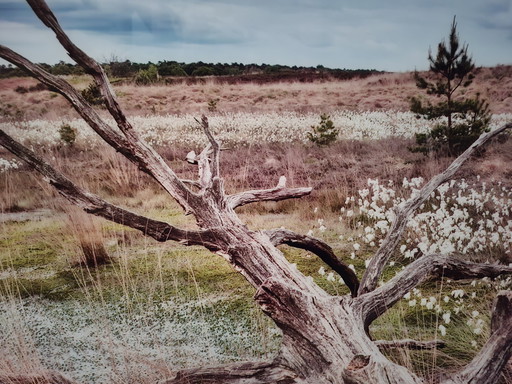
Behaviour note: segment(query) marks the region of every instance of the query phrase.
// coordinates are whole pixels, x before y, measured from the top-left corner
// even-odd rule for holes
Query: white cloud
[[[430,1],[408,0],[387,1],[365,0],[358,2],[326,0],[261,0],[257,2],[246,0],[150,0],[143,2],[132,0],[49,0],[63,26],[82,48],[98,59],[115,54],[123,58],[141,62],[171,59],[182,61],[229,62],[233,61],[312,66],[319,64],[331,67],[370,68],[398,71],[427,68],[427,49],[434,46],[448,34],[452,17],[456,14],[462,40],[467,41],[478,65],[490,65],[511,62],[507,55],[511,48],[510,31],[511,9],[509,1],[491,0],[485,7],[477,0]],[[6,11],[0,14],[0,28],[2,43],[25,54],[36,61],[55,62],[67,57],[48,32],[34,17],[28,17],[30,9],[10,0],[0,0]]]

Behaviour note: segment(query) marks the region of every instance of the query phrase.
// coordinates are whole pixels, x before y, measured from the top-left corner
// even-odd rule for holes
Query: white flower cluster
[[[5,159],[0,157],[0,173],[8,171],[13,169],[17,169],[21,166],[21,162],[15,159],[9,160]]]
[[[319,124],[319,115],[312,113],[284,112],[253,113],[238,112],[232,113],[215,114],[209,117],[210,128],[221,143],[228,145],[247,145],[268,142],[273,143],[308,142],[307,133],[311,130],[311,126]],[[340,131],[339,139],[379,139],[389,137],[411,137],[416,133],[431,130],[433,122],[415,119],[414,113],[408,112],[384,111],[363,112],[345,111],[331,111],[330,117],[334,124]],[[163,146],[184,144],[188,146],[204,146],[207,140],[196,120],[197,116],[189,115],[131,117],[130,121],[135,128],[150,145]],[[66,123],[77,130],[77,143],[85,148],[93,147],[101,141],[81,118],[69,121],[54,121],[38,120],[15,123],[0,123],[0,128],[26,144],[37,146],[51,146],[59,143],[60,139],[58,129]],[[492,127],[496,127],[511,119],[511,114],[493,115]],[[107,120],[111,127],[116,126],[112,120]]]
[[[469,290],[458,288],[450,290],[445,294],[439,293],[439,297],[431,296],[427,297],[423,297],[422,293],[417,287],[403,296],[408,307],[420,309],[424,311],[432,311],[437,316],[438,330],[441,336],[446,336],[452,322],[452,315],[464,316],[466,318],[465,322],[474,338],[488,331],[489,322],[487,317],[481,315],[479,311],[475,309],[474,301],[481,293],[482,289],[489,288],[493,288],[497,290],[508,289],[512,286],[512,277],[499,278],[494,282],[487,278],[472,281],[467,288]],[[472,347],[477,347],[477,342],[471,339],[470,343]],[[445,283],[450,287],[451,281],[449,280]]]
[[[479,180],[470,186],[464,179],[441,185],[421,207],[408,223],[403,242],[399,248],[400,254],[407,259],[414,258],[422,254],[443,253],[448,254],[456,252],[463,254],[492,254],[493,249],[510,254],[512,246],[512,191],[499,183],[491,187]],[[395,216],[394,207],[404,203],[406,198],[399,195],[390,181],[385,187],[377,180],[368,179],[368,189],[359,190],[359,198],[347,198],[339,220],[357,229],[358,233],[352,247],[357,253],[361,248],[358,241],[365,243],[367,248],[373,248],[378,246],[388,231]],[[423,181],[420,177],[411,180],[403,179],[402,189],[409,190],[411,195],[417,193]],[[355,253],[350,256],[354,259]]]

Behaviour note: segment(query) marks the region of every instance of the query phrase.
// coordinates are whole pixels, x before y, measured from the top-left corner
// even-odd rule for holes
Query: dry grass
[[[129,115],[204,113],[208,113],[208,103],[212,100],[216,100],[217,112],[253,112],[294,111],[319,113],[342,109],[362,111],[373,110],[391,110],[405,111],[409,109],[409,98],[422,93],[416,88],[411,72],[377,74],[363,79],[318,81],[309,83],[293,82],[283,82],[263,84],[248,83],[230,84],[221,84],[213,78],[194,84],[158,85],[142,87],[131,84],[118,84],[114,86],[123,107]],[[0,79],[0,119],[18,118],[31,119],[39,118],[52,120],[77,116],[63,98],[49,91],[38,91],[21,94],[15,91],[18,86],[28,88],[35,85],[36,81],[28,78]],[[478,71],[474,83],[466,90],[466,94],[474,94],[478,92],[491,103],[492,113],[504,113],[512,111],[512,66],[498,66],[491,68],[483,68]],[[68,79],[79,89],[85,88],[90,80],[83,76]]]
[[[441,171],[451,162],[450,158],[432,156],[428,158],[411,152],[406,148],[412,144],[411,140],[393,138],[374,141],[341,141],[323,149],[313,145],[289,144],[264,144],[222,151],[221,168],[227,191],[231,193],[246,189],[267,188],[275,186],[280,176],[285,175],[289,186],[312,186],[314,190],[311,196],[300,200],[260,204],[245,207],[240,211],[246,214],[255,214],[297,213],[296,219],[309,218],[315,206],[327,212],[336,212],[348,196],[356,195],[358,189],[366,188],[368,178],[392,181],[399,186],[404,178],[422,177],[427,180]],[[115,203],[143,213],[162,214],[177,207],[171,198],[164,193],[152,179],[138,171],[136,167],[109,148],[99,147],[92,151],[71,153],[66,149],[55,150],[51,155],[53,164],[87,189]],[[42,208],[58,195],[26,167],[19,171],[11,171],[0,175],[0,199],[2,211],[9,212]],[[471,161],[457,175],[470,180],[478,175],[490,184],[500,181],[509,187],[512,183],[512,172],[510,165],[512,158],[512,139],[503,143],[495,142],[488,146],[486,151]],[[184,179],[196,179],[197,167],[184,161],[188,148],[167,148],[159,151],[179,176]],[[194,225],[189,220],[179,223],[190,227]],[[62,205],[57,201],[54,206]]]
[[[64,206],[64,211],[66,212],[68,225],[67,228],[76,240],[80,251],[73,253],[79,256],[69,260],[73,264],[94,268],[111,262],[111,258],[108,253],[104,245],[104,239],[100,219],[88,214],[76,207],[72,206]]]

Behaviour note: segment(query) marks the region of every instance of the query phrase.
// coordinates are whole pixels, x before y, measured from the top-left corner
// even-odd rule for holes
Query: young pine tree
[[[319,125],[311,126],[312,132],[308,132],[308,139],[319,146],[327,146],[331,144],[336,141],[339,131],[335,126],[329,115],[325,114],[320,115],[321,120]]]
[[[488,130],[491,116],[488,103],[480,98],[478,93],[474,98],[464,99],[458,96],[457,92],[471,84],[474,77],[475,66],[472,59],[469,55],[467,44],[460,45],[454,16],[448,43],[444,41],[439,43],[436,57],[429,51],[430,70],[433,80],[432,82],[415,72],[416,87],[426,90],[427,94],[436,96],[441,100],[435,105],[429,102],[425,102],[419,97],[412,97],[411,102],[411,111],[424,118],[437,121],[436,125],[429,133],[416,135],[416,147],[410,148],[414,152],[427,153],[431,151],[443,152],[453,155],[459,154],[469,147],[483,132]]]

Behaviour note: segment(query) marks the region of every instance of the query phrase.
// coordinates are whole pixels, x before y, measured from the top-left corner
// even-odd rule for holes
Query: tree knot
[[[355,355],[348,365],[346,369],[350,371],[356,371],[364,368],[369,364],[370,360],[370,356],[364,355]]]

